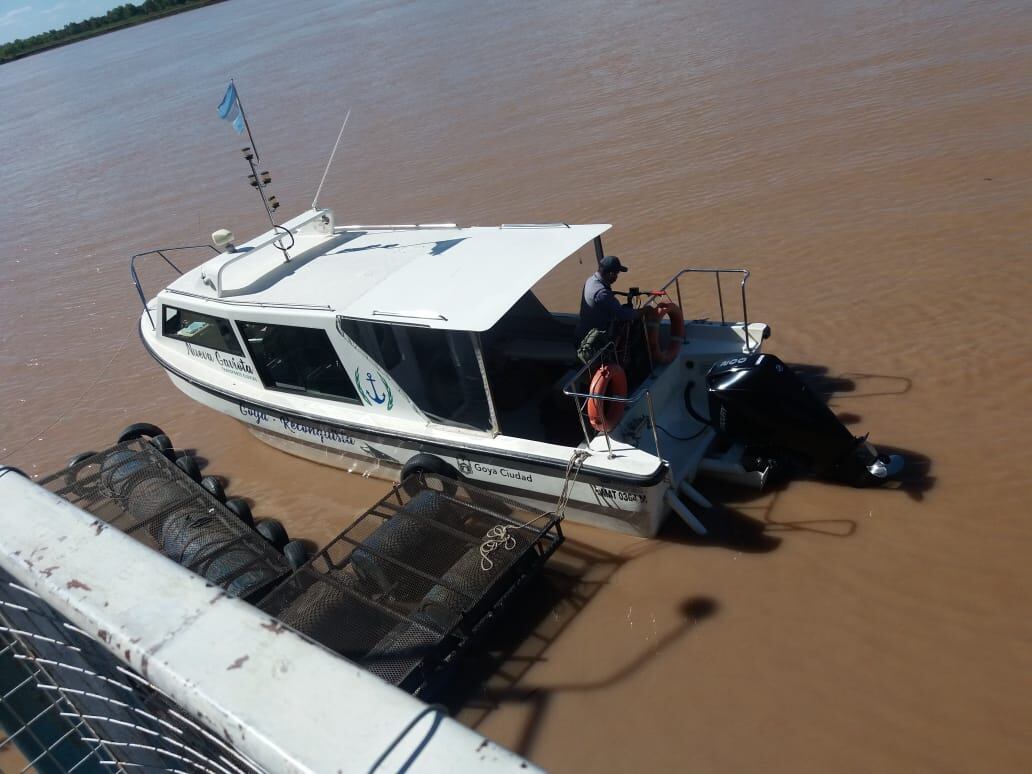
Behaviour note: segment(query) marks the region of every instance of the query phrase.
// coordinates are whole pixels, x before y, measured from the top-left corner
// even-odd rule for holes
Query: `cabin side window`
[[[325,331],[321,329],[274,324],[237,321],[238,325],[257,371],[266,388],[288,392],[303,393],[319,397],[358,403],[360,399]]]
[[[393,379],[428,417],[443,424],[485,430],[493,429],[485,387],[471,333],[462,331],[446,331],[354,320],[338,317],[337,330],[356,344]]]
[[[191,344],[241,356],[243,351],[229,321],[225,319],[167,305],[163,305],[163,323],[162,332],[164,336]]]

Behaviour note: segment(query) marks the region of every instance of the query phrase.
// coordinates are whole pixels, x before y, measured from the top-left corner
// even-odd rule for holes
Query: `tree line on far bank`
[[[137,5],[127,3],[113,8],[104,15],[92,17],[82,21],[69,23],[59,30],[51,30],[31,37],[0,44],[0,63],[6,62],[48,49],[163,16],[196,7],[206,5],[220,0],[147,0]]]

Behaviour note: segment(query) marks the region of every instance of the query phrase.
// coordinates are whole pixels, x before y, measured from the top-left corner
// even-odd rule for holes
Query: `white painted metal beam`
[[[0,469],[0,565],[21,584],[37,594],[62,615],[101,642],[126,665],[150,681],[211,730],[267,770],[277,772],[366,772],[383,757],[376,771],[398,771],[412,758],[408,772],[525,772],[539,769],[453,720],[428,712],[425,704],[298,635],[250,605],[230,597],[201,578],[17,474]]]

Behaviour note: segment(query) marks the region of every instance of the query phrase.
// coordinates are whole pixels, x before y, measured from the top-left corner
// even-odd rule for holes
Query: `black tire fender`
[[[308,551],[304,543],[299,540],[291,540],[284,545],[283,550],[283,554],[292,568],[296,570],[303,566],[308,560]]]
[[[199,483],[201,480],[201,474],[199,466],[195,458],[187,453],[183,453],[175,459],[175,465],[193,481]]]
[[[87,451],[75,455],[69,458],[65,468],[72,468],[91,457],[96,456],[97,452],[91,451]]]
[[[171,440],[166,434],[160,434],[150,438],[150,443],[171,461],[175,462],[176,454]]]
[[[415,494],[419,489],[418,475],[425,472],[442,478],[443,488],[444,493],[450,496],[455,494],[457,482],[461,477],[456,469],[439,457],[424,453],[418,453],[409,459],[402,468],[401,479],[405,489],[410,495]]]
[[[144,437],[154,438],[161,435],[165,435],[161,428],[149,423],[143,422],[128,425],[117,438],[118,444]]]
[[[76,469],[80,464],[97,455],[95,451],[87,451],[75,455],[70,458],[66,465],[65,484],[81,497],[87,496],[89,492],[95,489],[100,477],[95,477],[95,479],[89,487],[78,481],[79,475],[83,472],[82,469]]]
[[[276,550],[282,552],[284,548],[290,540],[287,533],[281,522],[275,519],[261,519],[255,523],[255,528],[257,532],[276,548]]]
[[[232,513],[245,525],[253,529],[255,524],[251,509],[245,500],[238,498],[230,498],[224,502],[227,509]]]
[[[220,480],[216,476],[210,475],[202,477],[199,483],[202,488],[206,490],[209,494],[221,503],[225,503],[226,499],[226,494],[223,486]]]
[[[100,465],[98,481],[101,487],[101,491],[124,504],[124,498],[128,497],[134,487],[147,477],[147,470],[150,464],[148,458],[133,449],[117,449],[103,456]]]

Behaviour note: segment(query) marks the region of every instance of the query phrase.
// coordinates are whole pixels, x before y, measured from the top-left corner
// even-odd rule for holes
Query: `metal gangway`
[[[101,772],[160,771],[247,774],[251,772],[409,771],[416,772],[523,772],[536,767],[446,716],[440,707],[428,705],[292,631],[273,618],[33,482],[13,468],[0,468],[0,689],[0,770],[7,772]]]

